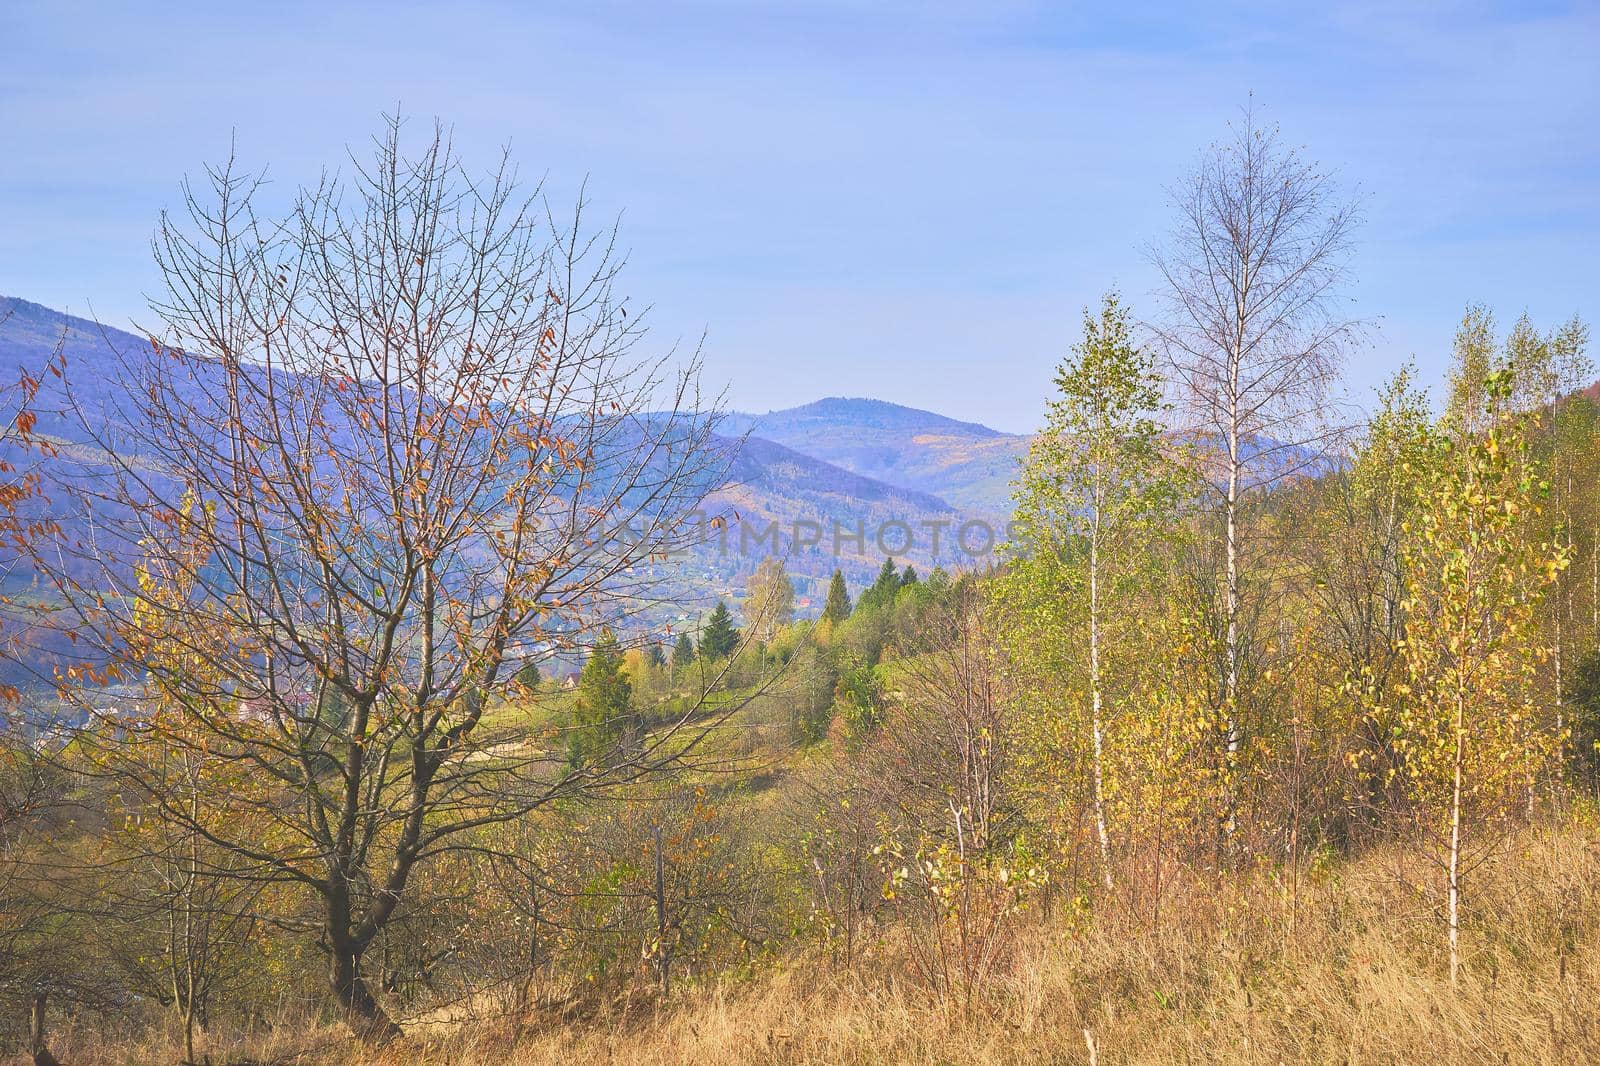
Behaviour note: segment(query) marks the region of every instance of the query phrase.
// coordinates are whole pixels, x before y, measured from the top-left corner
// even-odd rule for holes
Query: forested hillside
[[[257,217],[251,183],[223,168],[159,229],[152,339],[118,336],[114,366],[85,326],[12,302],[23,379],[6,394],[7,657],[41,684],[16,686],[0,764],[0,1035],[33,1062],[1593,1061],[1600,1049],[1600,515],[1600,423],[1587,325],[1464,310],[1443,382],[1399,365],[1369,412],[1345,411],[1330,398],[1372,324],[1346,315],[1355,208],[1324,171],[1249,114],[1175,191],[1174,227],[1155,255],[1165,288],[1145,306],[1108,291],[1065,345],[1037,436],[1024,439],[886,404],[833,400],[749,420],[706,401],[695,366],[651,356],[608,244],[522,195],[503,172],[473,176],[439,134],[414,151],[392,122],[351,177],[307,188],[283,218]],[[998,508],[986,486],[1009,454],[1006,542],[982,562],[779,550],[717,569],[707,544],[742,516],[953,519]]]

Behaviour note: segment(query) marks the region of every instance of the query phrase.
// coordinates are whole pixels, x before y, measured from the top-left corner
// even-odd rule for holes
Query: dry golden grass
[[[395,1066],[425,1063],[551,1064],[944,1063],[1088,1062],[1092,1038],[1100,1063],[1161,1062],[1515,1063],[1600,1061],[1600,843],[1590,824],[1573,821],[1558,829],[1528,830],[1469,883],[1473,917],[1466,974],[1459,989],[1448,984],[1440,928],[1396,852],[1381,852],[1303,879],[1291,930],[1290,892],[1273,872],[1187,886],[1158,929],[1130,915],[1106,915],[1068,931],[1039,919],[1020,931],[1014,960],[970,1012],[935,1001],[912,980],[903,956],[890,944],[848,973],[803,956],[772,967],[756,979],[689,990],[664,1008],[647,1003],[575,1024],[535,1018],[516,1040],[506,1023],[473,1022],[361,1058],[346,1044],[299,1059]]]

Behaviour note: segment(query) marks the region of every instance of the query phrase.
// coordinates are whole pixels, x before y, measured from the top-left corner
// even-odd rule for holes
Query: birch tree
[[[1252,533],[1250,501],[1311,466],[1325,434],[1328,394],[1359,324],[1344,314],[1341,297],[1357,215],[1353,201],[1342,198],[1332,178],[1247,107],[1228,137],[1208,148],[1193,173],[1170,192],[1178,218],[1168,241],[1151,255],[1163,281],[1164,314],[1150,326],[1161,347],[1181,409],[1202,452],[1217,519],[1218,601],[1212,606],[1218,635],[1214,689],[1225,778],[1238,774],[1247,674],[1261,648],[1247,598],[1261,595],[1267,561]],[[1236,788],[1229,786],[1220,816],[1218,840],[1224,857],[1231,852],[1237,816]]]
[[[1426,465],[1422,504],[1407,527],[1403,558],[1407,577],[1402,675],[1385,712],[1396,752],[1398,777],[1408,803],[1404,811],[1424,853],[1441,873],[1450,979],[1457,983],[1461,969],[1462,885],[1469,872],[1487,858],[1523,805],[1533,782],[1556,755],[1560,738],[1542,726],[1531,683],[1549,654],[1534,620],[1537,602],[1568,562],[1563,548],[1537,538],[1539,511],[1549,487],[1530,471],[1519,423],[1504,416],[1513,376],[1503,365],[1486,377],[1482,436],[1459,438],[1448,421],[1436,436]]]
[[[794,588],[780,557],[768,556],[761,560],[748,580],[744,608],[746,627],[760,643],[770,643],[780,628],[792,622],[794,618]]]
[[[1565,698],[1571,672],[1582,652],[1600,645],[1600,631],[1591,623],[1586,647],[1576,639],[1585,627],[1576,609],[1578,591],[1588,577],[1592,621],[1596,578],[1600,578],[1595,549],[1597,538],[1591,499],[1582,490],[1585,460],[1589,461],[1592,485],[1594,448],[1592,402],[1577,393],[1593,382],[1594,365],[1588,354],[1588,327],[1576,317],[1541,338],[1540,347],[1548,367],[1549,478],[1551,485],[1549,524],[1571,563],[1577,563],[1580,543],[1588,545],[1589,574],[1580,574],[1574,565],[1562,570],[1549,597],[1548,612],[1552,641],[1554,692],[1558,731],[1567,726]]]
[[[1024,550],[1003,582],[1021,633],[1014,646],[1021,657],[1043,656],[1034,664],[1066,684],[1073,700],[1081,698],[1088,743],[1089,793],[1103,884],[1114,888],[1112,830],[1108,819],[1107,709],[1127,696],[1136,664],[1138,597],[1149,589],[1154,543],[1175,516],[1175,483],[1165,461],[1159,415],[1163,394],[1152,351],[1134,342],[1129,314],[1115,294],[1106,296],[1097,312],[1084,314],[1083,336],[1057,374],[1058,397],[1052,402],[1046,427],[1033,441],[1017,493],[1016,522]]]

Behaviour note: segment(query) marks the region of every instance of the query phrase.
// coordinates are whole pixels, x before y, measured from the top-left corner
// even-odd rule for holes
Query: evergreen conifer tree
[[[712,660],[727,658],[736,648],[739,640],[739,630],[733,625],[731,613],[724,602],[719,600],[709,617],[701,638],[699,652],[702,657]]]
[[[831,580],[822,616],[824,620],[837,623],[849,617],[852,607],[844,577],[841,570],[836,568]]]

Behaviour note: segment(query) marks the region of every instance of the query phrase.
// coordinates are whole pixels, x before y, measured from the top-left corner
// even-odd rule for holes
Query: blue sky
[[[1348,368],[1357,401],[1412,354],[1430,380],[1441,374],[1454,324],[1469,300],[1489,303],[1506,322],[1525,309],[1543,323],[1600,310],[1600,5],[1105,5],[790,2],[429,4],[95,4],[8,2],[0,14],[0,291],[124,325],[144,318],[142,298],[156,286],[147,242],[159,210],[176,202],[179,178],[224,154],[234,130],[243,162],[266,167],[284,192],[367,137],[385,109],[452,123],[467,158],[488,161],[501,143],[561,201],[587,176],[596,212],[622,215],[632,300],[653,304],[657,344],[706,336],[706,369],[739,408],[761,411],[833,394],[877,396],[1021,431],[1039,422],[1055,363],[1077,330],[1081,309],[1111,285],[1143,309],[1155,282],[1142,251],[1170,225],[1165,192],[1253,92],[1268,116],[1366,198],[1353,307],[1381,327]]]

